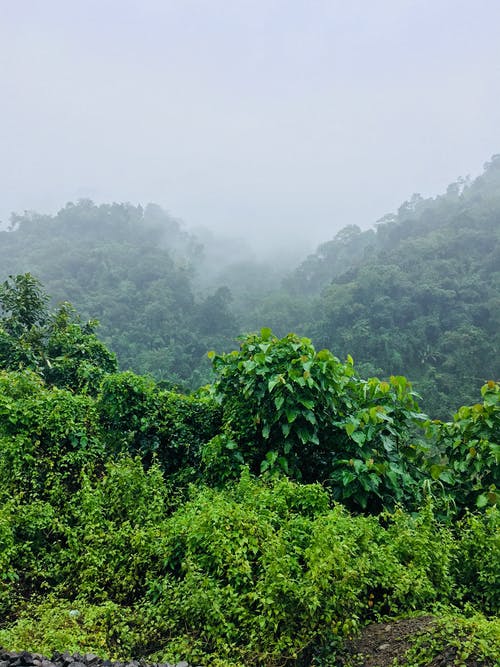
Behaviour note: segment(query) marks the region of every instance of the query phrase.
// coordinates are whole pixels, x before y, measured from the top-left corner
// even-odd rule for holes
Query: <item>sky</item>
[[[500,149],[500,1],[491,0],[0,0],[0,219],[6,224],[12,211],[55,212],[69,201],[87,197],[97,202],[159,203],[189,227],[205,226],[219,233],[248,238],[257,249],[297,243],[311,249],[349,223],[367,228],[415,193],[436,196],[460,176],[478,176],[484,163]]]

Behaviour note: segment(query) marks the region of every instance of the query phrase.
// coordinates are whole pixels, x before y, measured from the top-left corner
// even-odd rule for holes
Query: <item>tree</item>
[[[45,325],[47,318],[47,308],[48,296],[44,293],[39,281],[29,273],[21,275],[11,276],[0,286],[0,309],[2,326],[7,333],[14,336],[20,336],[29,332],[33,327]]]
[[[37,278],[28,273],[9,278],[0,289],[0,304],[2,315],[0,322],[0,369],[11,370],[29,369],[38,374],[47,384],[76,391],[85,390],[95,394],[103,375],[117,371],[117,359],[93,333],[98,323],[94,320],[83,324],[71,304],[63,304],[53,313],[46,307],[49,300]]]

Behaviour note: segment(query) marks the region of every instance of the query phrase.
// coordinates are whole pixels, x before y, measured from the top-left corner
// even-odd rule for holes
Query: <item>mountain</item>
[[[354,356],[360,375],[407,375],[423,398],[421,406],[434,417],[447,418],[458,405],[478,401],[481,384],[500,375],[500,156],[496,155],[485,165],[484,171],[476,180],[460,179],[434,199],[415,195],[367,231],[349,224],[290,272],[284,260],[264,262],[251,256],[243,241],[222,239],[204,231],[190,232],[157,205],[106,204],[98,206],[87,200],[67,205],[54,216],[31,213],[12,216],[10,231],[0,232],[0,275],[29,272],[39,278],[55,301],[70,301],[83,316],[101,321],[100,337],[117,355],[122,368],[150,374],[166,383],[195,388],[211,377],[206,351],[213,348],[223,352],[236,347],[236,335],[269,326],[281,337],[291,331],[310,337],[316,346],[330,349],[339,357]]]

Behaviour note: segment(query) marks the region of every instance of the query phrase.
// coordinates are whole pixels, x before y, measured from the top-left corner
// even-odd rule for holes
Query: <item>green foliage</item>
[[[480,665],[484,667],[496,667],[500,661],[500,621],[496,619],[488,619],[477,613],[469,617],[465,617],[454,614],[447,614],[435,621],[428,630],[412,640],[412,648],[405,654],[404,662],[397,662],[394,667],[426,667],[431,664],[445,664],[450,667],[461,667],[465,665]]]
[[[151,462],[154,458],[159,461],[165,472],[186,474],[199,467],[201,446],[213,438],[220,428],[220,409],[211,398],[198,398],[180,395],[173,392],[161,390],[151,378],[142,377],[128,371],[121,373],[107,375],[103,380],[97,404],[104,431],[103,439],[108,450],[115,453],[127,452],[133,455],[139,454],[145,462]]]
[[[428,459],[427,464],[431,476],[442,483],[445,493],[451,496],[458,509],[490,506],[498,504],[500,497],[500,384],[490,380],[481,390],[483,402],[470,406],[461,407],[450,422],[431,421],[427,425],[427,434],[433,443],[435,451],[434,456]]]
[[[235,318],[229,307],[230,297],[229,290],[217,284],[212,295],[203,289],[203,296],[195,297],[193,283],[195,268],[202,261],[202,248],[198,239],[183,229],[181,224],[154,204],[144,207],[127,204],[96,205],[88,200],[70,203],[52,217],[28,213],[13,218],[12,231],[0,233],[0,263],[5,273],[18,274],[29,270],[41,279],[55,302],[70,301],[86,320],[99,319],[104,342],[120,359],[121,368],[154,375],[158,379],[194,388],[208,381],[211,373],[203,355],[214,345],[227,347],[237,331]]]
[[[0,324],[0,616],[0,644],[18,649],[92,651],[113,658],[145,657],[155,662],[189,659],[193,663],[219,666],[310,664],[314,654],[334,648],[370,620],[451,605],[497,615],[500,603],[500,549],[498,523],[499,385],[492,381],[483,386],[483,403],[459,409],[452,422],[427,422],[427,445],[416,440],[416,429],[422,422],[411,386],[403,376],[359,380],[350,356],[344,364],[326,350],[316,352],[310,340],[290,334],[279,340],[268,328],[242,339],[239,352],[212,356],[218,379],[192,397],[175,394],[150,378],[116,370],[116,359],[95,336],[93,322],[84,325],[67,303],[51,314],[38,282],[29,275],[12,278],[0,292],[3,308]],[[493,665],[497,626],[475,616],[465,620],[447,616],[432,634],[410,649],[411,664],[422,665],[449,645],[457,665],[471,659]],[[215,303],[215,316],[226,311],[229,295],[222,291],[206,301],[205,317]],[[422,486],[428,491],[426,503],[417,511]],[[461,514],[443,513],[446,502]],[[369,515],[351,515],[349,508]]]
[[[110,602],[100,605],[59,599],[52,594],[40,599],[36,599],[22,611],[16,624],[8,628],[0,628],[0,644],[14,651],[36,651],[50,657],[54,651],[67,652],[94,653],[105,658],[113,659],[123,654],[123,649],[127,650],[131,634],[129,618],[133,615]]]
[[[80,471],[85,465],[99,461],[102,457],[103,451],[96,411],[92,399],[84,394],[77,395],[62,389],[45,387],[40,378],[30,371],[14,372],[0,371],[0,497],[16,492],[24,494],[26,498],[49,497],[61,485],[73,489],[76,485]]]
[[[0,613],[4,614],[8,611],[15,596],[16,587],[19,577],[16,566],[16,555],[19,549],[19,545],[16,541],[13,516],[13,503],[9,501],[0,504]]]
[[[42,325],[46,322],[47,316],[46,305],[49,299],[44,293],[38,280],[27,272],[23,275],[9,276],[9,280],[5,281],[0,287],[0,312],[2,312],[2,323],[5,330],[8,334],[19,337],[30,332],[32,328]]]
[[[94,602],[112,601],[123,606],[139,599],[144,595],[148,570],[151,566],[147,560],[151,543],[156,542],[161,534],[161,528],[172,508],[176,496],[164,481],[163,473],[156,464],[145,471],[140,460],[126,457],[116,462],[107,464],[103,475],[99,478],[84,476],[80,488],[69,501],[66,509],[67,517],[62,533],[67,549],[47,571],[55,587],[59,587],[66,595],[78,594],[81,598]]]
[[[47,337],[45,353],[47,366],[44,370],[43,376],[48,384],[76,391],[84,391],[96,395],[101,380],[106,374],[115,372],[117,368],[116,358],[97,337],[94,332],[98,321],[90,321],[83,325],[70,304],[64,304],[52,315]]]
[[[88,649],[121,658],[146,656],[154,662],[186,658],[198,664],[216,664],[216,660],[246,664],[278,665],[289,659],[307,662],[311,647],[334,637],[351,636],[363,623],[380,613],[400,614],[456,599],[452,562],[458,547],[451,528],[440,526],[429,507],[414,517],[399,511],[384,518],[353,516],[339,505],[330,510],[328,493],[319,485],[301,485],[282,478],[264,485],[244,472],[238,483],[224,491],[192,486],[190,499],[179,506],[158,465],[145,471],[139,459],[108,462],[102,475],[82,475],[80,488],[67,497],[67,504],[57,512],[38,502],[17,501],[16,507],[0,514],[3,540],[0,556],[10,572],[20,575],[22,592],[53,590],[53,598],[45,605],[16,603],[22,613],[0,632],[2,644],[41,650]],[[13,534],[24,543],[13,551]],[[50,619],[49,603],[55,608]]]
[[[65,206],[55,217],[32,214],[14,216],[11,232],[0,232],[0,264],[8,275],[30,271],[40,277],[56,300],[70,300],[86,318],[100,318],[105,344],[118,354],[122,368],[151,374],[158,380],[193,388],[212,379],[205,355],[207,349],[231,350],[238,331],[254,331],[265,322],[283,337],[289,330],[310,337],[316,346],[334,350],[342,358],[351,353],[365,376],[406,375],[421,395],[426,412],[446,421],[456,406],[478,402],[480,388],[486,379],[500,377],[500,298],[499,157],[495,156],[475,181],[460,180],[450,186],[445,194],[431,199],[416,194],[372,228],[364,231],[350,224],[291,271],[292,258],[264,262],[252,260],[246,248],[200,231],[196,237],[154,204],[143,207],[120,204],[98,206],[87,200]],[[0,355],[26,365],[25,350],[0,331]],[[36,300],[30,316],[36,318]]]
[[[291,334],[282,339],[275,338],[269,329],[263,329],[260,335],[252,334],[242,340],[239,352],[212,356],[217,377],[213,390],[224,411],[225,433],[213,440],[203,452],[208,476],[223,481],[244,463],[256,474],[262,473],[269,478],[281,473],[307,482],[320,481],[331,484],[334,497],[354,507],[376,511],[382,506],[393,506],[395,502],[411,502],[417,493],[418,471],[414,465],[418,453],[410,438],[411,427],[425,416],[419,414],[410,385],[404,377],[391,377],[390,382],[381,382],[375,378],[365,381],[356,378],[351,357],[343,364],[327,350],[316,352],[310,341]]]
[[[69,304],[63,304],[52,314],[46,308],[48,298],[44,293],[38,280],[29,274],[14,276],[5,282],[0,292],[0,305],[4,314],[0,321],[0,367],[9,370],[29,369],[35,372],[49,384],[75,391],[85,390],[90,393],[95,393],[104,374],[116,371],[117,365],[116,358],[93,333],[98,322],[92,321],[82,325],[79,317]]]
[[[461,181],[450,186],[447,193],[432,199],[424,199],[418,195],[402,205],[396,214],[387,215],[378,222],[376,228],[361,232],[348,227],[338,233],[334,240],[322,245],[297,268],[285,285],[288,292],[300,296],[315,296],[314,313],[307,324],[299,314],[290,327],[311,337],[317,345],[336,350],[341,355],[351,353],[360,364],[373,366],[367,373],[385,376],[402,373],[411,378],[416,389],[423,397],[424,409],[435,418],[447,419],[457,405],[477,402],[479,390],[485,379],[500,377],[499,337],[500,231],[498,224],[500,171],[499,158],[495,157],[485,168],[484,174],[473,182]]]
[[[485,613],[498,614],[500,607],[500,510],[496,507],[492,507],[482,514],[466,514],[456,526],[455,530],[457,537],[454,558],[453,575],[458,587],[458,594],[463,601],[472,603],[477,608],[482,609]]]

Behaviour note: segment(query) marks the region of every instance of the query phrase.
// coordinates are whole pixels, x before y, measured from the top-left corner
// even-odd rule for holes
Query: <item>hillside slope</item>
[[[281,282],[285,266],[255,260],[245,254],[245,248],[214,237],[208,240],[190,233],[155,204],[144,208],[128,204],[96,205],[87,200],[68,205],[53,217],[29,213],[12,218],[11,232],[0,232],[0,277],[28,271],[39,278],[55,301],[70,300],[84,317],[100,319],[102,339],[117,354],[121,367],[194,388],[211,377],[205,353],[212,348],[222,351],[234,348],[237,334],[269,326],[281,337],[290,331],[309,336],[317,347],[330,348],[339,358],[351,353],[363,375],[407,375],[424,399],[422,407],[435,417],[448,418],[457,405],[479,401],[479,389],[485,380],[500,378],[500,156],[494,156],[480,177],[472,181],[462,179],[450,185],[445,194],[427,200],[416,194],[393,214],[385,216],[373,229],[363,231],[351,224],[324,243]]]
[[[305,261],[289,279],[286,289],[298,299],[315,293],[315,307],[308,333],[318,345],[334,349],[337,355],[352,354],[367,374],[405,374],[413,381],[418,391],[426,396],[426,408],[436,416],[446,416],[454,405],[478,400],[480,386],[486,380],[500,376],[500,156],[496,156],[486,166],[483,175],[472,182],[461,181],[449,186],[447,193],[434,199],[424,199],[417,195],[400,207],[397,214],[385,217],[373,230],[362,232],[356,228],[347,228]],[[343,263],[347,270],[338,269]]]

